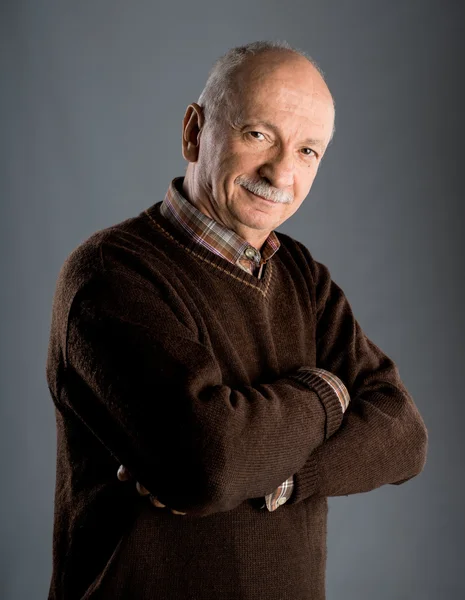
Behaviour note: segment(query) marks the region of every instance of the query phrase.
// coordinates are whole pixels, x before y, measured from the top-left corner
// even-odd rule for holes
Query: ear
[[[196,162],[198,159],[201,129],[202,129],[204,122],[204,115],[202,107],[194,102],[187,107],[183,120],[182,145],[182,154],[185,159],[190,162]]]

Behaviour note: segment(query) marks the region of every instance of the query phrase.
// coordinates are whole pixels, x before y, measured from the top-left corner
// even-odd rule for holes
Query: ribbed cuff
[[[337,431],[342,422],[344,412],[341,400],[332,385],[315,372],[309,367],[301,367],[287,376],[307,385],[312,390],[316,392],[325,409],[326,415],[325,439],[327,439]]]

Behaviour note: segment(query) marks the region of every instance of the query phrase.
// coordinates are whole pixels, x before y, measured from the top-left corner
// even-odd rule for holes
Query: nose
[[[295,163],[292,153],[282,149],[280,152],[271,157],[260,167],[259,172],[260,175],[268,180],[276,188],[281,189],[293,186],[295,173]]]

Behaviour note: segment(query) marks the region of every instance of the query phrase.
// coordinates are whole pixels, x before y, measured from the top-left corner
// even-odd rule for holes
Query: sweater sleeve
[[[328,394],[336,394],[340,403],[342,412],[345,412],[350,401],[350,396],[343,382],[332,373],[321,368],[301,367],[289,376],[291,376],[307,384],[311,389],[319,394],[320,398]],[[274,511],[289,500],[292,496],[294,488],[294,475],[282,483],[273,493],[266,496],[265,501],[261,508],[267,507],[270,512]]]
[[[306,463],[294,476],[294,492],[288,504],[296,503],[311,495],[332,496],[346,495],[370,491],[385,484],[400,484],[421,473],[426,460],[428,436],[427,429],[411,396],[402,382],[396,365],[376,344],[367,337],[354,317],[351,307],[341,288],[331,279],[329,271],[325,265],[311,259],[316,294],[317,326],[317,365],[335,374],[345,383],[351,399],[338,431],[310,454]]]
[[[302,468],[310,452],[336,431],[342,421],[342,412],[337,395],[319,395],[297,380],[285,376],[272,382],[234,388],[223,383],[220,368],[210,348],[200,342],[191,322],[180,316],[186,313],[184,304],[178,306],[162,287],[113,269],[96,276],[79,289],[69,310],[64,358],[66,371],[59,400],[77,415],[115,458],[115,465],[124,464],[139,482],[164,504],[195,517],[232,509],[247,499],[262,497],[271,492],[291,474]]]

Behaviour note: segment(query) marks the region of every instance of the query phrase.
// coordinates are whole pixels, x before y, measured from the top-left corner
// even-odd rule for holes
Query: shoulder
[[[102,276],[105,272],[118,271],[135,277],[140,276],[144,273],[144,266],[149,259],[152,271],[167,262],[166,257],[169,252],[165,237],[150,226],[144,212],[140,214],[96,231],[76,246],[65,259],[58,276],[58,282],[62,281],[71,291],[79,288],[90,279]]]
[[[289,235],[276,231],[275,232],[281,245],[279,252],[281,252],[280,258],[285,262],[293,262],[305,274],[309,277],[315,286],[321,279],[326,279],[330,277],[329,269],[325,264],[315,259],[313,253],[303,243]]]
[[[196,328],[187,305],[193,310],[189,297],[173,269],[173,244],[161,233],[151,227],[142,214],[95,232],[77,246],[65,260],[58,275],[52,309],[53,321],[66,328],[71,315],[90,306],[97,312],[107,313],[113,310],[131,313],[147,310],[170,310],[175,313],[192,328]]]
[[[324,311],[331,316],[329,319],[334,318],[341,314],[352,313],[352,309],[349,301],[343,289],[333,278],[329,267],[321,261],[316,260],[308,248],[302,243],[288,235],[276,232],[281,243],[280,252],[283,247],[284,251],[282,257],[283,262],[292,260],[299,265],[299,270],[302,274],[311,295],[314,300],[317,317],[318,321]]]
[[[163,265],[166,261],[166,251],[163,247],[163,242],[154,230],[148,227],[142,213],[138,216],[130,218],[95,232],[78,244],[69,254],[64,261],[57,276],[54,299],[54,310],[67,312],[75,296],[92,282],[98,282],[107,279],[109,274],[116,278],[137,280],[141,282],[145,281],[146,266],[149,259],[151,277],[159,271],[163,278]]]

